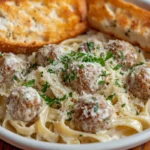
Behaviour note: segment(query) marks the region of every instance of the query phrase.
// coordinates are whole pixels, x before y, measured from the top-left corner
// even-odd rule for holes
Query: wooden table
[[[20,150],[20,149],[13,147],[15,146],[10,145],[5,142],[1,140],[0,141],[0,150]],[[132,149],[133,150],[150,150],[150,142],[149,142],[145,144]]]

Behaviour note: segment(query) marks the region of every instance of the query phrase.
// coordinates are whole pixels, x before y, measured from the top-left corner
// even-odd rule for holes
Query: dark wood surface
[[[0,150],[22,150],[20,149],[19,149],[1,140],[0,141]],[[149,142],[145,144],[132,149],[133,150],[150,150],[150,142]]]
[[[1,140],[0,141],[0,150],[21,150],[17,148],[11,145],[10,145],[7,143]]]

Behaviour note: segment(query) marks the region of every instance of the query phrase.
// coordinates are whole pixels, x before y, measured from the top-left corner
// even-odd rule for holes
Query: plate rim
[[[1,139],[8,143],[20,148],[26,149],[37,150],[42,150],[40,149],[47,150],[77,150],[75,149],[82,150],[84,149],[89,150],[93,150],[93,148],[96,150],[102,149],[105,150],[112,150],[127,149],[135,147],[144,143],[150,140],[150,129],[148,129],[146,130],[128,137],[123,138],[118,140],[114,140],[100,143],[80,144],[68,144],[50,143],[41,141],[33,140],[35,139],[30,139],[14,133],[0,126],[0,139]]]

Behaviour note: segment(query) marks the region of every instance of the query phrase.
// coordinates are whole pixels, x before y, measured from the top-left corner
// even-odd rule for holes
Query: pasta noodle
[[[60,80],[61,76],[60,72],[63,68],[63,64],[58,62],[56,63],[44,66],[40,66],[33,68],[25,75],[25,79],[18,83],[14,80],[12,85],[7,86],[8,90],[4,89],[5,83],[1,86],[0,99],[0,125],[5,128],[20,135],[38,140],[50,142],[72,144],[88,143],[110,141],[108,140],[118,139],[135,134],[141,132],[146,129],[150,128],[150,99],[146,100],[142,100],[134,95],[125,87],[126,81],[131,69],[123,69],[119,68],[117,60],[116,62],[113,57],[111,58],[105,59],[105,66],[103,66],[103,73],[105,73],[101,80],[100,84],[104,84],[103,77],[106,76],[107,84],[93,94],[104,95],[106,99],[106,102],[112,111],[112,117],[109,121],[109,127],[105,129],[102,129],[95,133],[93,132],[87,132],[81,129],[77,129],[74,118],[74,107],[78,102],[80,98],[80,94],[74,90],[77,87],[72,88],[64,83]],[[55,102],[50,105],[46,100],[44,103],[42,109],[36,119],[30,122],[25,122],[20,120],[16,120],[11,117],[7,110],[7,100],[10,90],[32,80],[36,81],[35,82],[33,88],[37,90],[42,96],[44,102],[44,95],[41,94],[43,90],[43,93],[52,98]],[[72,51],[77,52],[78,49],[81,43],[85,41],[102,41],[98,44],[100,45],[100,50],[96,51],[95,55],[98,56],[102,51],[105,56],[109,56],[107,52],[103,46],[103,42],[106,43],[113,38],[103,34],[91,31],[85,35],[63,41],[59,46],[63,47],[64,52],[63,53],[68,56]],[[141,62],[148,63],[145,59],[143,53],[139,51],[139,47],[135,47],[137,54],[137,62],[138,66]],[[36,62],[36,54],[35,53],[27,58],[30,63]],[[82,64],[89,64],[93,63],[93,69],[96,64],[95,62],[85,62]],[[86,95],[86,92],[83,92],[83,95]],[[44,90],[43,85],[46,85]]]

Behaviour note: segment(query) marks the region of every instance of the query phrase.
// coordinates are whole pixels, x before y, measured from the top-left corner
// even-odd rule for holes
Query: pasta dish
[[[90,31],[86,34],[70,39],[64,41],[58,45],[46,45],[37,52],[32,53],[32,55],[16,55],[12,53],[0,53],[0,125],[5,128],[15,133],[25,137],[47,142],[73,144],[101,142],[118,139],[138,133],[150,128],[150,64],[139,47],[133,46],[127,42],[115,39],[99,32]]]

